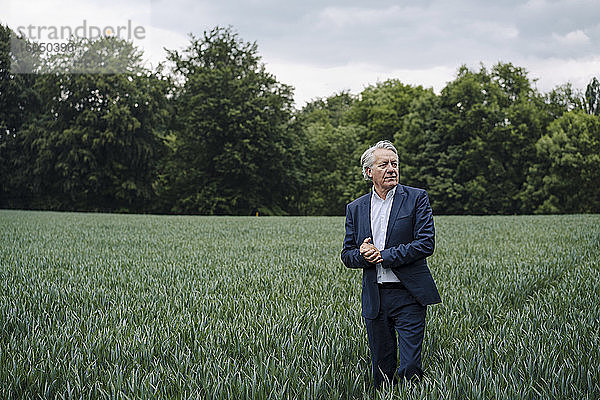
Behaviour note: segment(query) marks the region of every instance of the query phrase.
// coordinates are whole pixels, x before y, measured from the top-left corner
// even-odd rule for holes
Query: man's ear
[[[367,174],[368,177],[372,178],[372,170],[371,168],[367,168],[366,170]]]

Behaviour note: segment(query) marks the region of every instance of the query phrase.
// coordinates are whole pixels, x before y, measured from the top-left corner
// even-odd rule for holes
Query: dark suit
[[[366,194],[347,205],[345,226],[346,232],[341,257],[344,264],[349,268],[363,268],[362,291],[362,315],[365,319],[369,341],[376,385],[381,384],[381,369],[391,380],[394,375],[396,364],[396,351],[395,336],[397,331],[400,348],[400,369],[398,374],[409,378],[422,373],[420,369],[420,357],[424,328],[426,306],[441,302],[439,294],[427,265],[426,258],[434,252],[434,228],[432,212],[427,194],[424,190],[401,185],[397,185],[387,226],[385,245],[381,253],[383,267],[390,268],[402,283],[402,289],[390,291],[377,284],[376,266],[366,261],[360,253],[359,249],[365,238],[372,238],[370,214],[371,200],[371,193]]]

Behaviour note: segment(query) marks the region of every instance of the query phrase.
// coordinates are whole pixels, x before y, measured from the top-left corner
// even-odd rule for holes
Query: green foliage
[[[582,110],[585,108],[582,94],[578,90],[574,89],[570,83],[562,85],[555,88],[545,96],[546,109],[548,110],[549,117],[553,120],[558,118],[566,112],[576,110]]]
[[[17,134],[13,135],[11,146],[11,165],[18,173],[9,178],[9,186],[26,191],[29,200],[20,206],[47,209],[80,210],[140,211],[148,208],[153,196],[153,185],[157,161],[164,153],[162,141],[159,136],[164,131],[165,97],[168,84],[159,74],[145,70],[141,65],[141,54],[129,43],[111,37],[95,41],[78,41],[76,54],[60,54],[48,60],[47,68],[58,71],[37,76],[35,90],[40,96],[43,105],[37,118],[22,126]],[[86,59],[103,58],[105,67],[112,65],[111,55],[121,67],[121,60],[128,60],[130,66],[119,74],[107,73],[77,73]]]
[[[585,94],[585,107],[588,113],[593,115],[600,116],[600,83],[595,76],[587,86]]]
[[[463,67],[459,72],[457,79],[446,86],[440,96],[440,147],[439,165],[435,187],[441,187],[439,202],[443,213],[472,213],[476,214],[515,213],[526,211],[520,202],[519,195],[526,180],[527,171],[532,162],[531,156],[534,152],[535,143],[543,133],[548,119],[543,112],[543,99],[531,86],[524,69],[507,64],[498,64],[488,72],[483,66],[477,73]]]
[[[329,125],[336,127],[346,124],[347,115],[353,105],[356,101],[356,97],[347,92],[343,91],[326,98],[320,98],[306,104],[300,111],[295,114],[295,118],[305,126],[312,124]]]
[[[414,98],[420,96],[424,90],[421,86],[414,87],[410,85],[406,85],[397,80],[392,79],[369,86],[362,91],[359,98],[348,112],[347,117],[348,122],[364,126],[368,131],[362,142],[373,144],[381,140],[389,140],[401,129],[403,117],[410,112],[410,105]]]
[[[365,329],[360,314],[361,271],[345,269],[338,258],[345,225],[341,217],[217,217],[113,215],[0,211],[0,223],[4,234],[0,249],[0,398],[55,398],[370,399],[370,359]],[[600,397],[600,338],[598,334],[600,282],[600,217],[596,215],[550,216],[436,217],[436,252],[428,261],[444,302],[429,308],[423,358],[425,377],[419,384],[382,392],[378,398],[437,399],[596,399]]]
[[[458,197],[457,188],[452,179],[452,169],[447,163],[448,156],[441,157],[446,149],[442,140],[441,129],[440,97],[431,90],[423,92],[419,97],[414,99],[410,106],[410,112],[405,116],[401,130],[397,132],[394,138],[399,157],[399,168],[400,180],[403,184],[428,189],[433,209],[441,213],[445,206],[442,199],[446,198],[451,199]]]
[[[183,83],[176,93],[175,104],[176,143],[169,171],[170,177],[169,186],[176,200],[171,211],[179,212],[209,214],[238,214],[247,215],[260,208],[281,214],[294,194],[297,182],[294,178],[294,151],[297,145],[294,139],[294,132],[288,128],[293,100],[291,87],[277,82],[274,76],[267,72],[258,55],[256,43],[245,43],[229,28],[216,27],[199,38],[192,37],[190,45],[181,53],[173,50],[168,57],[174,64],[174,71]]]
[[[360,150],[355,147],[364,131],[364,127],[353,125],[346,125],[334,127],[329,124],[322,125],[314,123],[308,126],[306,132],[308,141],[307,150],[310,158],[307,171],[310,178],[304,212],[309,215],[336,215],[345,214],[345,205],[367,190],[368,186],[360,180],[362,178],[360,164]]]
[[[587,114],[581,111],[572,111],[564,114],[550,125],[547,133],[537,142],[536,147],[540,161],[531,171],[530,186],[531,195],[539,198],[536,213],[562,213],[597,212],[600,208],[600,140],[600,121],[597,116]]]
[[[11,185],[15,172],[19,170],[15,168],[15,160],[20,157],[21,150],[16,145],[16,137],[21,127],[37,117],[39,112],[41,101],[37,92],[34,88],[38,77],[33,74],[16,74],[13,70],[15,58],[11,51],[11,47],[16,37],[14,32],[6,26],[0,24],[0,206],[7,206],[12,203],[16,203],[27,195],[23,185]],[[33,64],[30,68],[35,68],[40,61],[36,54],[32,54],[30,60]]]
[[[357,100],[347,92],[342,92],[326,98],[315,100],[309,103],[301,110],[295,114],[295,120],[304,134],[307,162],[305,168],[307,175],[307,181],[302,199],[302,213],[310,215],[344,215],[346,204],[370,189],[369,185],[362,179],[360,163],[360,156],[364,150],[360,144],[366,135],[366,127],[347,122],[347,116]]]
[[[0,24],[0,145],[10,139],[26,120],[34,114],[39,105],[38,95],[33,89],[36,80],[36,76],[32,74],[17,74],[13,72],[11,66],[14,61],[14,57],[11,52],[11,39],[14,39],[15,33],[8,27]],[[36,63],[41,62],[38,59]]]
[[[301,110],[292,110],[292,88],[276,80],[261,61],[256,43],[244,42],[232,28],[216,27],[197,38],[192,35],[187,49],[169,52],[170,71],[145,69],[140,51],[130,43],[110,38],[73,41],[69,51],[52,56],[24,51],[28,42],[4,26],[0,26],[0,207],[68,210],[253,215],[292,214],[341,215],[347,202],[369,190],[370,184],[361,178],[359,159],[363,151],[381,139],[393,140],[400,154],[400,183],[427,189],[436,214],[507,214],[573,212],[600,212],[594,189],[600,176],[596,158],[594,118],[583,121],[583,114],[599,117],[600,83],[593,77],[583,94],[567,83],[544,95],[537,91],[526,70],[509,63],[499,63],[488,69],[471,70],[463,66],[440,93],[391,79],[368,86],[357,96],[344,91],[309,103]]]

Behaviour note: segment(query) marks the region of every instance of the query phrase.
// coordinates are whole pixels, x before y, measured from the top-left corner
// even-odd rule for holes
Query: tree
[[[36,74],[20,74],[13,71],[12,64],[17,61],[11,51],[11,42],[15,40],[15,33],[8,27],[0,24],[0,143],[6,142],[8,136],[13,136],[30,114],[34,114],[39,105],[39,101],[33,88],[36,78]],[[40,63],[39,58],[35,63]],[[31,54],[34,57],[38,54]]]
[[[257,210],[263,213],[285,213],[289,205],[297,195],[298,185],[297,157],[299,151],[295,131],[289,127],[293,101],[291,87],[278,82],[273,75],[267,72],[258,55],[256,43],[246,43],[229,28],[216,27],[199,38],[191,37],[191,43],[182,53],[170,50],[168,59],[173,62],[175,75],[182,83],[174,99],[176,113],[175,124],[176,137],[172,156],[166,174],[164,193],[168,197],[177,199],[170,211],[177,212],[209,214],[249,214]]]
[[[17,73],[15,66],[19,61],[12,52],[11,46],[17,46],[26,44],[25,39],[18,39],[16,35],[9,27],[0,24],[0,207],[14,207],[24,200],[28,195],[16,181],[14,165],[10,161],[21,156],[17,137],[21,127],[38,116],[41,104],[40,98],[34,88],[38,75],[31,73]],[[41,61],[37,52],[26,53],[31,70],[28,72],[34,72]]]
[[[303,137],[306,142],[306,160],[307,184],[303,192],[302,203],[302,213],[310,215],[344,215],[346,204],[370,189],[369,185],[362,178],[360,163],[360,156],[367,146],[362,143],[366,135],[366,128],[347,121],[347,115],[358,99],[347,92],[341,92],[325,98],[317,99],[309,103],[294,115],[294,119],[304,133]]]
[[[420,96],[424,90],[421,86],[416,86],[406,85],[395,79],[392,79],[369,86],[362,91],[358,100],[353,103],[352,107],[348,110],[345,122],[363,126],[367,129],[366,134],[362,141],[366,144],[373,144],[381,140],[391,140],[397,132],[401,129],[403,118],[410,112],[410,105],[414,98]]]
[[[547,94],[545,95],[545,99],[547,114],[551,121],[556,119],[563,115],[564,113],[575,110],[583,110],[585,107],[583,97],[579,90],[573,88],[571,84],[567,83],[556,87]]]
[[[39,117],[22,127],[15,138],[20,153],[11,158],[16,186],[26,189],[31,200],[19,207],[68,210],[141,211],[146,209],[154,198],[152,185],[155,179],[155,165],[163,153],[162,122],[166,112],[164,102],[167,85],[161,77],[143,68],[140,53],[132,44],[115,38],[104,38],[96,41],[80,40],[77,44],[78,51],[74,54],[64,53],[49,59],[46,68],[56,71],[39,77],[34,88],[44,102]],[[111,60],[128,60],[128,68],[120,70],[95,70],[96,73],[81,73],[81,63],[87,59],[102,60],[104,66],[116,65]]]
[[[306,104],[300,111],[295,113],[295,119],[305,126],[315,123],[323,125],[329,124],[334,128],[346,123],[348,113],[357,100],[355,96],[346,91],[342,91],[326,98],[319,98]]]
[[[594,77],[587,86],[585,94],[585,104],[587,112],[592,115],[600,116],[600,83],[596,77]]]
[[[418,97],[414,99],[410,106],[410,111],[404,119],[402,129],[393,137],[399,156],[399,172],[400,182],[407,185],[427,189],[433,210],[437,213],[447,212],[448,207],[447,200],[458,196],[457,190],[452,179],[452,170],[445,165],[446,149],[442,140],[440,104],[440,98],[432,90],[428,90]]]
[[[444,151],[440,158],[440,171],[449,171],[453,188],[443,193],[444,212],[481,214],[500,213],[516,213],[524,211],[521,196],[536,141],[541,137],[548,119],[544,113],[543,98],[531,85],[525,70],[509,64],[496,64],[489,73],[483,66],[478,72],[473,72],[464,67],[460,69],[456,80],[450,83],[443,89],[440,100],[441,106],[441,147]]]
[[[536,144],[539,161],[530,169],[528,195],[536,199],[538,206],[535,210],[536,213],[576,213],[580,212],[593,213],[600,212],[600,118],[577,110],[565,114],[550,124],[547,134],[540,138]]]
[[[304,213],[310,215],[344,215],[346,204],[369,189],[362,179],[360,163],[360,156],[363,150],[357,145],[359,137],[364,134],[364,128],[356,125],[343,125],[334,128],[331,124],[311,124],[306,128],[309,183],[306,194]]]

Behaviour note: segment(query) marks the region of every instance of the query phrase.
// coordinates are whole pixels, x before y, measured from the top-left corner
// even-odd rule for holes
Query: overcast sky
[[[0,22],[16,29],[20,26],[81,26],[84,19],[88,25],[107,26],[126,25],[130,19],[135,25],[144,27],[147,36],[134,42],[143,49],[148,60],[154,64],[165,57],[162,47],[181,50],[189,41],[187,34],[192,33],[198,36],[217,25],[234,27],[244,41],[256,41],[267,70],[276,75],[279,81],[294,86],[297,107],[312,99],[327,96],[343,90],[358,93],[367,85],[393,77],[407,83],[432,87],[438,92],[454,77],[458,67],[464,64],[476,69],[483,62],[488,68],[499,61],[512,63],[527,69],[541,91],[548,91],[557,85],[569,82],[582,90],[593,76],[600,77],[600,0],[454,1],[429,0],[423,1],[290,1],[258,0],[243,1],[145,0],[124,1],[58,0],[0,0]]]

